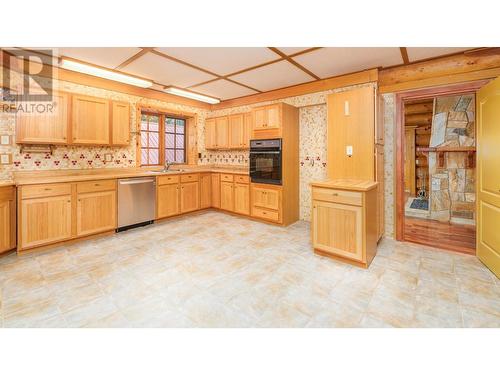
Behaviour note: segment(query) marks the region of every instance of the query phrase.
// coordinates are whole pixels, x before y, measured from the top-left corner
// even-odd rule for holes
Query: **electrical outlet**
[[[104,155],[106,163],[107,162],[111,162],[113,159],[113,155],[110,153],[108,153]]]
[[[10,145],[10,136],[8,135],[1,135],[0,138],[0,145]]]
[[[11,154],[0,154],[0,164],[3,165],[7,165],[11,164]]]

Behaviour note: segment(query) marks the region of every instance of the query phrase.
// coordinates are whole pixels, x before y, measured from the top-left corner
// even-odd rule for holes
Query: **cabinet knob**
[[[338,193],[332,193],[332,196],[338,196]]]
[[[53,189],[49,188],[44,188],[45,191],[50,191]]]

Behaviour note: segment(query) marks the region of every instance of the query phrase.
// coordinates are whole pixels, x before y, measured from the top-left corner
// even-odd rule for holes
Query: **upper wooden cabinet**
[[[205,149],[244,149],[249,148],[249,141],[251,136],[252,118],[251,113],[239,113],[241,114],[236,114],[209,119],[205,120]]]
[[[48,111],[38,114],[18,112],[16,120],[16,142],[30,144],[66,144],[68,143],[69,109],[70,97],[67,93],[59,92],[54,92],[53,103],[41,103]]]
[[[250,148],[250,142],[252,130],[253,117],[251,112],[249,112],[244,114],[244,118],[243,137],[243,147],[247,149],[248,148]]]
[[[252,111],[253,120],[252,133],[252,138],[257,139],[276,138],[280,138],[282,134],[281,130],[283,122],[282,116],[283,110],[282,112],[283,103],[279,103],[255,108]]]
[[[216,139],[216,126],[215,119],[207,119],[205,123],[205,148],[208,149],[215,149],[217,148]]]
[[[244,140],[244,114],[237,114],[229,116],[229,148],[242,148]]]
[[[123,102],[112,102],[111,107],[111,131],[112,145],[128,145],[130,142],[130,107],[129,103]]]
[[[220,117],[215,119],[216,132],[216,147],[222,149],[229,148],[229,120],[227,116],[223,117]]]
[[[16,214],[16,206],[15,202],[16,190],[14,186],[10,186],[6,187],[0,187],[0,253],[13,249],[16,245],[16,238],[15,240],[16,228],[15,220]]]
[[[73,95],[72,100],[72,144],[82,144],[105,145],[110,143],[110,119],[109,112],[110,102],[106,99],[77,95]]]

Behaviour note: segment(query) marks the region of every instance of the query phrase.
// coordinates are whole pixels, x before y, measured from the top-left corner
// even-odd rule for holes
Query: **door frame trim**
[[[404,116],[403,112],[404,106],[404,101],[430,98],[453,95],[475,93],[483,86],[492,80],[488,79],[458,84],[434,87],[409,91],[401,92],[395,94],[395,115],[396,117],[394,139],[395,145],[394,188],[395,203],[394,207],[395,229],[395,239],[398,241],[405,241],[404,234],[404,157]]]

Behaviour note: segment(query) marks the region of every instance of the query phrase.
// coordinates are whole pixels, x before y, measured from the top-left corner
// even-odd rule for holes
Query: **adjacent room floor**
[[[19,257],[11,254],[0,258],[0,321],[3,327],[500,327],[500,281],[473,256],[450,253],[412,244],[384,240],[379,247],[378,254],[367,271],[312,254],[309,236],[309,223],[302,222],[283,228],[215,212],[206,212],[163,222],[100,239],[57,248],[41,254]]]

